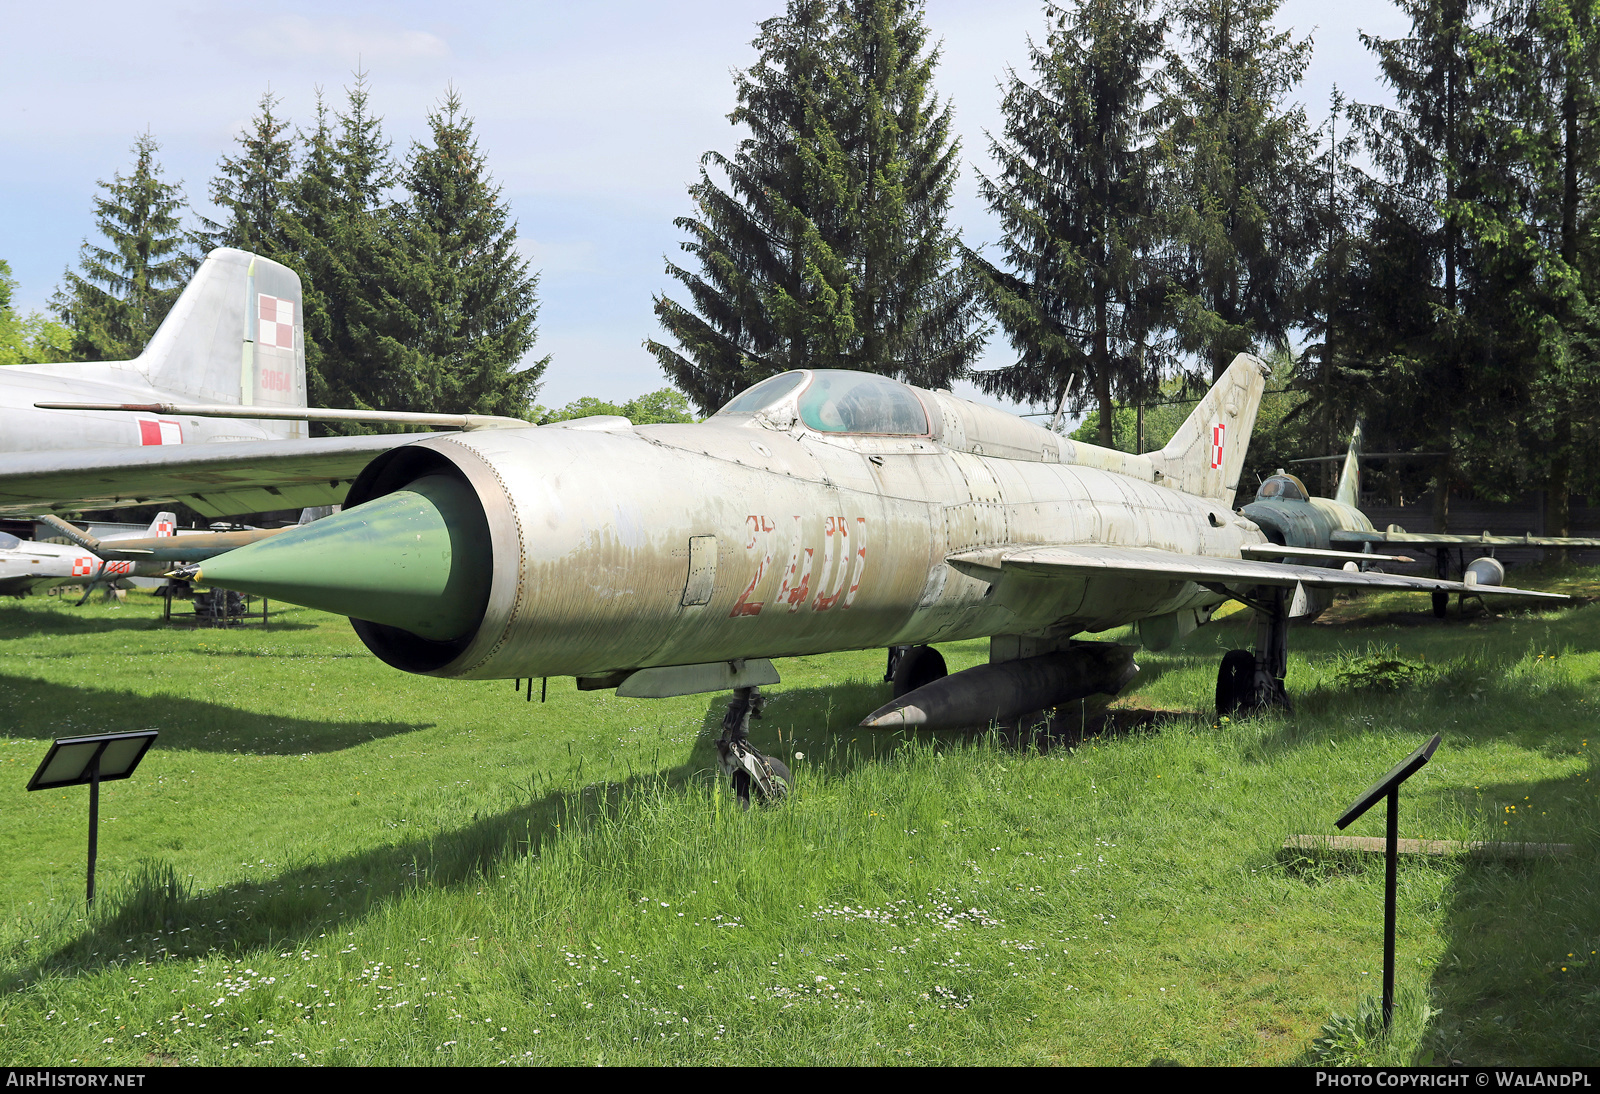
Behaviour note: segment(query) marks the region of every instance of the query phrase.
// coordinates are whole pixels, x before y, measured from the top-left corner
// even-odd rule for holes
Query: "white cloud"
[[[304,15],[288,14],[248,21],[230,36],[233,44],[260,60],[278,63],[295,58],[314,61],[369,66],[448,58],[452,54],[449,45],[435,33],[400,26],[383,19],[313,18]]]

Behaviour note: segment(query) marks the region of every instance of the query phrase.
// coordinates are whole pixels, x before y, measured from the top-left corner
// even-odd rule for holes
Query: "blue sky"
[[[368,70],[373,103],[397,152],[426,133],[425,115],[449,83],[459,89],[541,284],[538,355],[552,354],[539,401],[556,406],[585,394],[621,401],[666,383],[641,341],[658,335],[650,298],[673,287],[663,268],[682,238],[672,221],[690,211],[685,190],[706,150],[731,151],[740,134],[725,118],[734,105],[731,70],[751,63],[757,22],[781,11],[781,0],[594,3],[304,3],[205,4],[156,1],[136,6],[99,2],[19,6],[7,15],[8,40],[0,87],[0,256],[13,266],[21,309],[42,308],[91,229],[95,182],[129,168],[133,140],[147,129],[160,140],[166,175],[183,182],[191,205],[209,212],[207,184],[269,85],[293,122],[307,124],[317,86],[338,106],[357,64]],[[970,243],[993,242],[999,230],[976,194],[976,171],[988,171],[986,130],[999,131],[997,83],[1010,65],[1025,70],[1027,36],[1044,36],[1041,4],[928,0],[926,18],[933,39],[943,43],[936,89],[953,100],[965,161],[951,214]],[[1394,37],[1407,23],[1392,4],[1358,0],[1340,6],[1292,0],[1279,8],[1278,25],[1315,36],[1316,52],[1300,96],[1320,119],[1334,82],[1361,102],[1386,98],[1357,31]],[[1008,346],[997,336],[986,351],[989,365],[1009,364]]]

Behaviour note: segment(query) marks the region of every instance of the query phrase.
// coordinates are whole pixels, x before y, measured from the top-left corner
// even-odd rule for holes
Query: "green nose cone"
[[[200,583],[277,599],[362,620],[389,625],[435,641],[451,641],[471,634],[482,618],[491,582],[492,556],[485,514],[472,489],[464,483],[443,475],[427,475],[399,490],[314,522],[218,556],[203,564]]]

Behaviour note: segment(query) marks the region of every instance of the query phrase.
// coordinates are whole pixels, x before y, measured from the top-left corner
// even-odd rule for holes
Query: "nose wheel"
[[[764,701],[757,687],[737,688],[723,720],[723,732],[716,745],[720,770],[729,780],[742,808],[748,809],[753,799],[763,804],[777,804],[786,797],[792,777],[790,771],[783,762],[758,751],[748,741],[750,718],[761,717]]]

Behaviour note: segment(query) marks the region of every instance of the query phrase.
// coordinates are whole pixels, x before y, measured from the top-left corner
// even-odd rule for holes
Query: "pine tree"
[[[516,227],[489,176],[459,96],[452,88],[429,118],[432,145],[413,144],[404,180],[411,198],[392,220],[389,269],[403,271],[404,281],[379,287],[381,306],[392,319],[379,347],[382,359],[407,380],[407,404],[449,411],[518,416],[526,415],[549,357],[519,371],[516,367],[536,341],[537,279],[516,249]]]
[[[135,161],[132,174],[97,183],[102,193],[95,198],[95,222],[106,245],[81,244],[79,262],[81,273],[67,270],[64,283],[52,297],[51,310],[74,332],[70,356],[76,360],[125,360],[138,356],[172,305],[197,264],[188,248],[189,238],[180,225],[185,204],[180,184],[166,182],[156,159],[160,144],[147,132],[133,146]]]
[[[1070,409],[1096,408],[1099,445],[1114,446],[1114,399],[1134,400],[1153,390],[1158,379],[1148,344],[1155,318],[1152,296],[1160,287],[1148,259],[1156,201],[1151,160],[1148,65],[1161,54],[1165,23],[1151,16],[1151,0],[1081,0],[1072,10],[1051,10],[1052,29],[1043,48],[1030,43],[1034,85],[1010,72],[1003,102],[1004,140],[991,140],[992,154],[1001,167],[999,180],[981,179],[979,189],[1005,229],[1003,248],[1009,274],[968,251],[967,262],[1019,357],[1017,365],[980,374],[976,380],[984,390],[1022,402],[1060,405],[1070,388],[1077,393]]]
[[[1392,311],[1404,334],[1403,350],[1386,355],[1386,376],[1375,377],[1394,433],[1376,434],[1385,445],[1443,452],[1432,469],[1435,529],[1448,529],[1450,492],[1469,481],[1482,491],[1509,492],[1522,473],[1518,426],[1529,395],[1526,360],[1539,349],[1517,317],[1519,283],[1538,276],[1529,250],[1515,239],[1523,234],[1524,179],[1528,165],[1507,109],[1506,46],[1481,0],[1399,0],[1413,22],[1408,36],[1395,39],[1364,37],[1396,99],[1393,107],[1359,106],[1354,111],[1373,162],[1384,176],[1373,187],[1390,238],[1407,244],[1405,262],[1378,257],[1373,269],[1410,278],[1363,286],[1364,294],[1394,295],[1408,304]],[[1372,331],[1380,344],[1402,344],[1396,333],[1379,326]]]
[[[940,51],[928,47],[920,0],[850,0],[838,7],[827,100],[836,112],[818,133],[833,140],[818,141],[819,163],[840,163],[847,196],[840,223],[842,242],[833,245],[851,267],[855,332],[846,354],[849,367],[891,375],[927,387],[947,387],[966,372],[981,351],[986,333],[975,320],[976,291],[956,262],[958,239],[945,226],[959,161],[959,142],[951,137],[952,107],[936,98],[931,82]]]
[[[739,105],[729,120],[750,130],[732,158],[708,152],[699,181],[689,188],[699,215],[675,222],[691,237],[682,247],[699,261],[699,273],[669,263],[667,270],[688,289],[691,306],[658,296],[655,312],[682,352],[650,339],[646,344],[669,376],[704,411],[713,410],[745,386],[783,370],[804,367],[855,367],[940,387],[963,373],[982,345],[973,313],[973,293],[953,260],[954,238],[945,226],[958,146],[949,136],[950,112],[930,91],[938,51],[926,51],[920,4],[907,0],[790,0],[785,15],[761,23],[758,64],[735,77]],[[709,167],[727,176],[727,189],[713,181]]]
[[[855,333],[847,266],[827,244],[818,225],[838,187],[802,151],[824,119],[824,55],[830,30],[827,0],[790,0],[786,15],[763,21],[755,45],[761,53],[752,69],[735,74],[738,105],[728,119],[750,130],[731,159],[713,151],[704,156],[699,180],[688,189],[698,215],[674,221],[690,238],[681,248],[699,261],[699,274],[668,262],[667,272],[687,288],[692,304],[686,307],[662,295],[655,299],[656,316],[683,352],[650,339],[645,344],[671,380],[704,412],[713,411],[750,383],[791,368],[842,365],[843,347]],[[715,168],[728,179],[727,189],[718,186],[707,168]]]
[[[1361,174],[1351,164],[1359,146],[1358,138],[1340,124],[1347,121],[1347,102],[1336,85],[1331,92],[1325,146],[1314,165],[1319,181],[1315,199],[1317,240],[1321,253],[1311,262],[1306,286],[1304,324],[1311,341],[1303,348],[1297,371],[1297,384],[1313,396],[1298,407],[1311,443],[1319,453],[1332,453],[1358,416],[1350,398],[1353,386],[1340,381],[1353,368],[1361,368],[1366,358],[1352,356],[1348,330],[1363,305],[1352,292],[1352,269],[1364,208],[1359,198]],[[1333,497],[1336,465],[1331,460],[1320,465],[1320,495]]]
[[[397,317],[385,304],[393,304],[392,287],[404,281],[405,269],[389,239],[394,211],[387,195],[397,176],[379,118],[372,113],[365,72],[359,72],[346,94],[346,111],[332,117],[319,93],[313,130],[301,133],[300,169],[294,179],[283,223],[288,248],[297,258],[305,304],[306,358],[310,397],[316,405],[370,409],[408,409],[413,382],[377,365],[396,324],[416,317]],[[371,432],[371,428],[341,424],[343,432]]]
[[[1179,0],[1169,9],[1176,28],[1190,45],[1186,55],[1171,53],[1165,71],[1169,125],[1163,137],[1168,190],[1164,201],[1171,247],[1167,262],[1176,286],[1169,298],[1180,347],[1199,356],[1214,381],[1238,353],[1282,341],[1299,318],[1297,295],[1316,236],[1314,149],[1303,108],[1284,106],[1285,96],[1298,84],[1311,55],[1311,40],[1295,41],[1270,27],[1279,0]]]
[[[224,212],[223,222],[203,221],[203,235],[207,247],[230,246],[276,258],[285,253],[286,239],[284,220],[294,166],[293,142],[287,135],[289,122],[273,113],[280,100],[269,92],[263,94],[248,130],[236,138],[239,154],[222,158],[210,187],[211,200]]]

